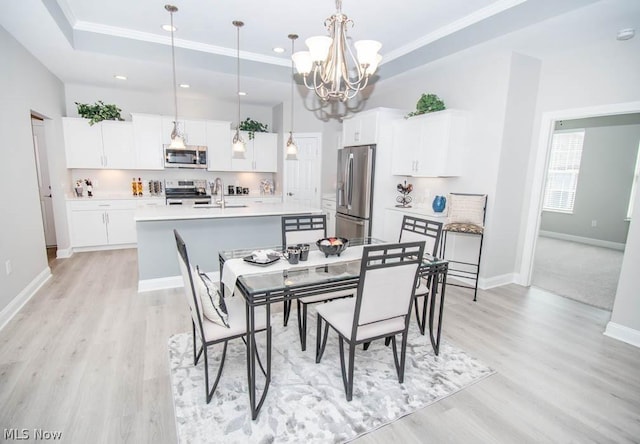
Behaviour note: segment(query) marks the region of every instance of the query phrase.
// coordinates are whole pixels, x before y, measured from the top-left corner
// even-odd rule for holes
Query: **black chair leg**
[[[298,323],[299,334],[301,345],[302,352],[306,350],[306,341],[307,319],[307,304],[302,303],[298,300],[296,301],[297,305]]]
[[[205,357],[204,361],[205,367],[205,379],[206,395],[206,399],[207,405],[211,400],[219,382],[225,362],[228,342],[225,340],[223,349],[217,374],[211,390],[209,390],[208,379],[209,381],[208,372],[208,360],[206,346],[205,349]]]
[[[291,305],[291,300],[285,300],[283,303],[283,310],[284,314],[283,321],[283,326],[287,326],[290,315]]]
[[[363,350],[367,351],[371,343],[370,341],[368,342],[363,343]]]
[[[322,330],[322,318],[318,313],[317,318],[316,355],[315,363],[319,363],[321,359],[325,349],[328,334],[329,324],[325,322],[324,337]]]

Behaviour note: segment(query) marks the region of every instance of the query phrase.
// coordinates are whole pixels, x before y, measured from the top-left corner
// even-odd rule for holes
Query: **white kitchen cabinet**
[[[164,169],[164,156],[162,140],[162,118],[160,115],[138,114],[132,114],[132,119],[134,138],[134,143],[136,154],[136,169],[151,170],[160,170]]]
[[[210,171],[231,171],[232,167],[231,154],[231,145],[232,135],[230,135],[230,122],[220,121],[206,121],[206,127],[207,141],[206,145],[208,148],[208,165],[207,169]]]
[[[134,217],[137,205],[135,200],[98,200],[94,201],[71,201],[67,203],[68,211],[71,245],[73,247],[96,247],[118,245],[129,245],[137,242],[136,229]]]
[[[136,167],[136,160],[134,138],[133,126],[131,122],[112,121],[103,121],[101,124],[104,161],[103,168],[116,169],[132,169]]]
[[[327,236],[335,236],[336,226],[336,204],[335,200],[329,199],[322,199],[321,203],[321,207],[324,212],[326,216],[327,228]]]
[[[245,143],[246,150],[245,159],[231,159],[231,171],[237,171],[262,172],[277,172],[277,134],[273,133],[254,133],[254,138],[250,140],[247,132],[240,132]],[[232,138],[235,133],[235,129],[230,132]],[[231,154],[231,147],[228,152]]]
[[[253,141],[254,143],[254,166],[253,171],[260,172],[277,172],[277,134],[273,133],[255,133]]]
[[[445,110],[393,122],[393,146],[395,155],[392,160],[392,175],[427,177],[437,177],[458,176],[462,174],[465,160],[466,148],[466,116],[464,112],[456,110]]]
[[[178,127],[179,131],[183,136],[184,143],[187,145],[194,145],[203,146],[207,145],[207,139],[206,120],[189,119],[184,119],[178,118]],[[170,137],[173,127],[173,123],[175,119],[173,116],[162,116],[162,144],[170,144]]]
[[[109,169],[135,169],[135,154],[133,128],[131,122],[111,121],[105,121],[90,125],[88,119],[64,117],[63,122],[63,128],[65,143],[65,151],[68,168]]]
[[[378,112],[375,110],[357,113],[353,117],[343,120],[343,135],[342,140],[343,146],[363,145],[376,144],[378,136]]]
[[[102,168],[103,149],[102,146],[102,132],[100,124],[89,125],[89,120],[81,118],[71,118],[63,117],[62,121],[65,145],[66,163],[68,168]]]

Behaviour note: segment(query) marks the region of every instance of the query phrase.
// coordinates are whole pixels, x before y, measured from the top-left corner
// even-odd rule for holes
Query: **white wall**
[[[64,112],[64,93],[62,83],[46,69],[0,26],[0,53],[5,61],[0,66],[0,82],[3,86],[0,96],[0,132],[3,136],[2,157],[0,164],[0,188],[3,192],[0,221],[0,313],[12,301],[25,293],[36,279],[48,270],[38,190],[30,115],[32,111],[52,120],[46,120],[46,138],[55,206],[63,205],[61,190],[67,179],[59,154],[62,144],[60,117]],[[57,234],[58,242],[68,245],[68,235],[60,230]],[[5,262],[10,260],[13,271],[8,276],[5,271]],[[56,219],[54,224],[65,226],[67,221]]]

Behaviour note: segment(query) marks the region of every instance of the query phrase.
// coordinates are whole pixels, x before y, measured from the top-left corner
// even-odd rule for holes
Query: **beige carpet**
[[[563,296],[610,311],[613,305],[624,252],[616,250],[567,241],[554,239],[540,236],[537,242],[532,280],[532,285],[554,293]]]

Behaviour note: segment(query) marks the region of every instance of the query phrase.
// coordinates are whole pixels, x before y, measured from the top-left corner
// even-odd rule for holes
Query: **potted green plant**
[[[259,122],[248,117],[240,123],[239,128],[240,130],[249,132],[248,133],[249,138],[251,141],[254,137],[255,132],[268,132],[268,125]]]
[[[93,105],[74,102],[77,106],[78,113],[81,117],[89,119],[89,126],[104,120],[113,120],[124,121],[120,114],[122,110],[115,105],[111,104],[105,104],[101,101],[98,101]]]
[[[435,94],[422,94],[416,105],[416,111],[409,113],[406,118],[427,113],[439,111],[446,109],[444,102]]]

